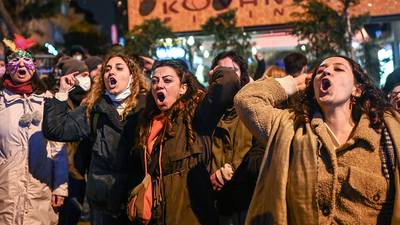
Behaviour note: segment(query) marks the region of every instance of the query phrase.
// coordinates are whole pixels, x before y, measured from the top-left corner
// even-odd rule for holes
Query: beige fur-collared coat
[[[388,210],[386,202],[388,183],[382,171],[382,162],[380,154],[380,145],[381,133],[369,127],[370,123],[366,115],[362,116],[355,129],[353,137],[335,149],[331,137],[320,113],[315,113],[310,123],[295,125],[293,119],[293,114],[288,110],[282,110],[273,107],[289,97],[282,85],[274,79],[265,77],[247,85],[235,96],[235,107],[239,115],[250,131],[267,146],[256,188],[245,224],[388,224],[387,217]],[[400,156],[400,116],[396,112],[395,117],[388,114],[384,116],[384,120],[390,134],[396,154]],[[400,224],[400,196],[399,161],[396,159],[395,180],[395,197],[391,224]]]

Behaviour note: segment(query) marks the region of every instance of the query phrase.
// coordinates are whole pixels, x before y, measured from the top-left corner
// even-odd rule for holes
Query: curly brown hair
[[[94,83],[92,86],[85,103],[87,107],[86,115],[89,121],[89,116],[93,106],[99,97],[105,94],[104,74],[105,68],[110,59],[116,57],[120,57],[127,65],[132,75],[132,81],[130,89],[131,90],[131,94],[126,100],[127,105],[124,109],[122,115],[121,120],[124,120],[129,113],[131,111],[137,106],[138,102],[137,95],[141,93],[144,93],[148,91],[150,86],[148,82],[145,78],[140,72],[139,68],[129,56],[119,52],[112,52],[103,63],[100,70],[99,75],[94,78]]]
[[[295,114],[294,119],[296,124],[309,123],[311,120],[313,113],[316,111],[322,112],[322,111],[316,100],[314,90],[313,84],[318,68],[323,61],[329,58],[338,57],[345,59],[350,65],[355,79],[354,80],[355,84],[359,87],[362,92],[360,97],[355,99],[356,101],[352,108],[352,119],[356,124],[364,113],[367,115],[370,121],[372,128],[379,129],[383,127],[383,113],[388,112],[394,115],[394,112],[391,105],[386,101],[382,91],[378,88],[370,77],[356,61],[344,56],[329,56],[318,63],[314,68],[312,74],[312,78],[306,89],[292,96],[289,102],[289,107]]]
[[[170,67],[175,70],[180,80],[180,84],[187,84],[187,91],[172,105],[170,109],[165,112],[166,119],[165,130],[165,139],[175,137],[175,133],[173,131],[173,124],[176,123],[178,118],[182,119],[186,127],[187,141],[187,146],[189,147],[193,146],[196,138],[196,134],[193,130],[193,123],[192,125],[195,110],[198,104],[198,99],[201,94],[198,90],[196,82],[192,76],[191,76],[189,71],[177,62],[173,60],[162,60],[155,65],[154,70],[161,67]],[[153,118],[163,112],[158,107],[151,92],[148,92],[146,98],[146,105],[141,114],[138,127],[139,139],[136,143],[135,149],[140,150],[146,145],[149,131]]]

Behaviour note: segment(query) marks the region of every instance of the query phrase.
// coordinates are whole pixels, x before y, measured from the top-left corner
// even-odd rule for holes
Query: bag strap
[[[96,131],[98,119],[99,117],[99,113],[95,113],[92,124],[93,132],[94,133]]]
[[[152,175],[152,174],[154,171],[157,165],[158,164],[160,151],[156,151],[158,152],[155,152],[152,158],[153,158],[152,161],[148,167],[148,174]],[[147,156],[147,152],[145,152],[145,157]]]

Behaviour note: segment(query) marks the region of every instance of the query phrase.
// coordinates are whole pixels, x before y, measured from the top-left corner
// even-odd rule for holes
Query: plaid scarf
[[[394,149],[392,140],[388,131],[386,127],[382,129],[382,132],[380,149],[382,160],[382,165],[383,173],[388,183],[388,189],[386,205],[387,205],[387,220],[388,224],[390,224],[392,220],[393,211],[394,203],[395,189],[394,176],[396,157]]]

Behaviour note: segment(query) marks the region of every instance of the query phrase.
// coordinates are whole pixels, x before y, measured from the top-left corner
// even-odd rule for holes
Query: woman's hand
[[[64,196],[56,195],[52,195],[51,204],[54,207],[61,207],[64,203],[65,196],[64,198]]]
[[[216,175],[216,173],[212,173],[214,174],[210,175],[210,179],[212,183],[213,189],[215,192],[219,192],[222,188],[223,186],[224,185],[220,183]]]
[[[311,72],[310,74],[303,74],[296,77],[294,79],[296,82],[297,87],[299,91],[305,90],[305,89],[308,85],[308,84],[310,81],[312,77],[312,76]]]
[[[67,91],[68,90],[76,84],[78,84],[79,83],[75,77],[75,76],[79,74],[79,71],[74,72],[67,75],[61,77],[60,80],[60,87],[59,92],[62,93],[66,93]]]

